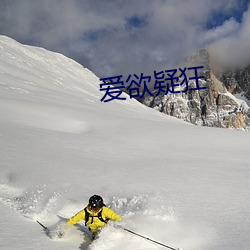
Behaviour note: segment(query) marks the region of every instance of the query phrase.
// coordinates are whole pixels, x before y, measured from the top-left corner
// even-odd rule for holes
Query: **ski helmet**
[[[90,197],[89,201],[89,205],[91,209],[96,210],[97,210],[103,207],[104,204],[103,201],[102,197],[98,195],[94,195]]]

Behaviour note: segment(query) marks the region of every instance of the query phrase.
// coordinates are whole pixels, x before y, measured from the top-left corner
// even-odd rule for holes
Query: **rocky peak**
[[[162,92],[159,96],[145,96],[141,102],[148,106],[156,109],[168,115],[174,116],[197,125],[228,128],[243,129],[250,129],[250,111],[249,107],[245,101],[236,98],[233,94],[236,93],[245,93],[245,97],[250,96],[250,91],[246,92],[250,85],[250,67],[244,70],[238,71],[232,71],[220,73],[218,72],[214,73],[213,66],[211,62],[209,53],[206,49],[202,49],[187,59],[184,63],[184,67],[203,66],[204,68],[198,72],[199,74],[204,76],[204,79],[199,79],[199,85],[207,89],[189,91],[182,93],[175,94],[169,93],[165,96]],[[189,83],[189,89],[194,83],[192,79]]]
[[[218,79],[220,79],[225,85],[228,91],[233,94],[240,94],[248,100],[250,100],[250,65],[247,67],[228,70],[217,74]]]

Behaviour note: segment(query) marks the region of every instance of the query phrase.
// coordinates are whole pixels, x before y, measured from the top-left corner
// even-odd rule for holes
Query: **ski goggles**
[[[100,210],[102,208],[96,207],[98,206],[95,206],[91,205],[93,206],[90,205],[89,207],[91,211],[96,212]]]

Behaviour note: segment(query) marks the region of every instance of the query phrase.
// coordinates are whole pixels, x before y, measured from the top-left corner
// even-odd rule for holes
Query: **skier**
[[[81,220],[85,220],[85,224],[89,229],[92,233],[92,238],[94,239],[97,235],[101,228],[105,226],[106,223],[110,220],[119,222],[121,221],[121,217],[112,210],[110,208],[106,207],[101,196],[97,195],[94,195],[89,198],[89,203],[86,207],[70,218],[67,222],[67,224],[71,225],[75,224]]]

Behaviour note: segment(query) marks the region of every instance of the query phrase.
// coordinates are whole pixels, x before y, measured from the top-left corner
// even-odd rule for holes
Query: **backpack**
[[[87,223],[91,217],[92,220],[90,224],[94,223],[93,222],[94,217],[98,217],[99,220],[105,223],[106,223],[110,220],[109,219],[105,220],[103,219],[102,214],[102,210],[96,215],[98,216],[94,216],[90,215],[91,214],[87,211],[87,207],[84,208],[85,214],[85,226],[87,226]]]

